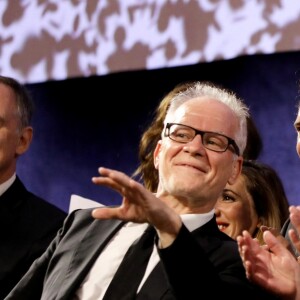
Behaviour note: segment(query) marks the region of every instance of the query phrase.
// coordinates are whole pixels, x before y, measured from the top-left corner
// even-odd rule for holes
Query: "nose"
[[[195,154],[204,155],[205,153],[205,148],[203,145],[202,138],[200,134],[197,134],[192,141],[191,141],[186,144],[185,143],[184,150],[186,151]]]

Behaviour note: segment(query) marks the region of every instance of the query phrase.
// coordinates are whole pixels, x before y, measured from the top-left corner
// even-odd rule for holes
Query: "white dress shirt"
[[[126,252],[131,245],[145,230],[149,224],[140,224],[129,222],[120,229],[110,241],[95,262],[90,271],[76,293],[74,300],[97,300],[102,299],[110,282],[117,270]],[[214,216],[214,209],[210,212],[205,214],[191,214],[181,215],[182,220],[186,227],[191,231],[201,226],[209,221]],[[146,269],[145,273],[138,290],[140,289],[159,260],[159,256],[155,245],[153,251]]]

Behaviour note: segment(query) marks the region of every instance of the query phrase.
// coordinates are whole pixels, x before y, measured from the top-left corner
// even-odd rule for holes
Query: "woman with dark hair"
[[[249,231],[253,238],[257,238],[262,245],[263,241],[261,226],[270,227],[279,230],[283,225],[289,214],[289,204],[282,181],[274,169],[268,165],[257,161],[244,160],[241,174],[235,183],[231,185],[227,184],[222,194],[219,198],[215,207],[216,219],[220,230],[235,239],[245,230]]]

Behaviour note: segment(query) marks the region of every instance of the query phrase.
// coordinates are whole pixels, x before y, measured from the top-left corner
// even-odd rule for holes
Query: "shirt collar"
[[[6,181],[1,184],[0,185],[0,197],[4,192],[8,191],[7,190],[13,183],[16,178],[16,173],[14,173],[13,176]]]
[[[214,215],[215,210],[213,208],[211,211],[207,213],[197,214],[186,214],[180,215],[183,223],[187,227],[189,231],[192,231],[202,226],[212,219]]]

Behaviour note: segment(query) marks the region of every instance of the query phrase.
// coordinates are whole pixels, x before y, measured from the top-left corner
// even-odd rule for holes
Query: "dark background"
[[[29,150],[20,160],[18,171],[19,175],[28,188],[48,201],[67,211],[71,194],[77,194],[105,204],[118,204],[122,200],[118,194],[106,188],[94,186],[90,177],[98,175],[97,168],[101,166],[117,169],[131,175],[138,163],[137,157],[138,145],[141,134],[151,120],[155,108],[164,95],[180,82],[191,80],[210,80],[231,89],[247,103],[263,139],[264,146],[260,160],[271,165],[278,172],[284,183],[290,204],[300,204],[298,179],[300,174],[300,161],[296,153],[296,134],[293,124],[297,114],[299,72],[300,66],[300,52],[287,52],[267,55],[257,55],[240,57],[232,59],[181,67],[142,71],[135,71],[85,78],[78,78],[27,85],[33,96],[36,106],[36,112],[33,120],[34,130],[34,140]]]

